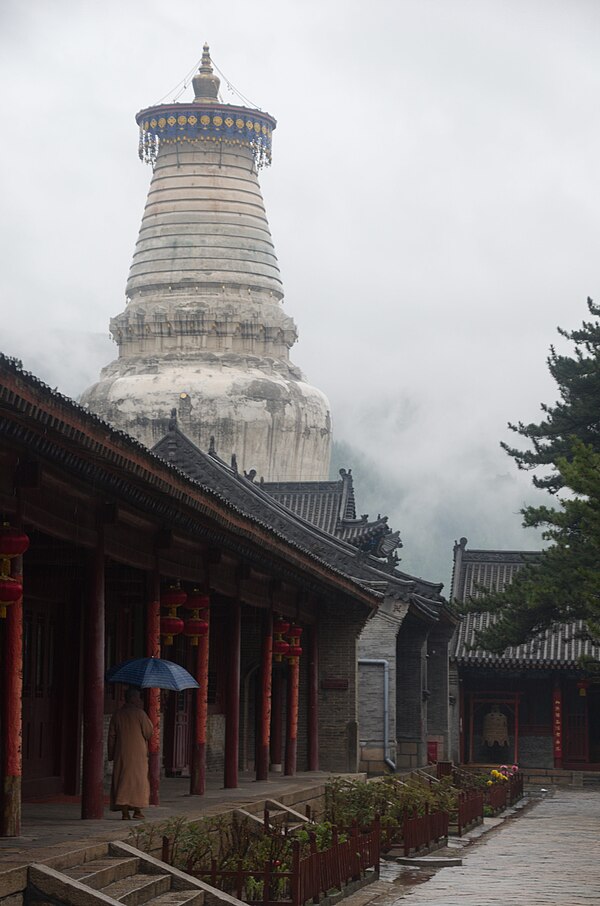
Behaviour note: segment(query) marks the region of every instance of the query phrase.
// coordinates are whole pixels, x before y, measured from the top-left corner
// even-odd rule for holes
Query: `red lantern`
[[[168,590],[161,595],[160,603],[162,607],[167,608],[171,611],[175,611],[179,607],[185,604],[187,597],[187,593],[178,586],[180,585],[170,586]]]
[[[284,640],[280,639],[273,642],[273,651],[274,659],[279,662],[281,661],[283,657],[287,655],[289,650],[289,643]]]
[[[293,624],[289,630],[288,638],[290,642],[287,656],[291,664],[294,662],[302,655],[302,649],[300,646],[300,637],[303,631],[302,627]]]
[[[184,628],[184,636],[191,638],[191,646],[198,646],[198,641],[200,637],[206,635],[210,626],[207,621],[194,618],[192,618],[185,621]]]
[[[20,600],[23,594],[23,588],[22,583],[7,576],[0,576],[0,618],[6,618],[6,606],[14,603]]]
[[[10,559],[20,556],[25,553],[29,546],[29,537],[18,529],[11,527],[9,523],[5,522],[0,528],[0,559],[2,562],[1,574],[5,576],[10,574]]]
[[[286,657],[289,647],[289,643],[282,638],[287,633],[290,627],[290,623],[280,618],[278,618],[273,625],[274,634],[273,651],[274,660],[280,662],[285,655]]]
[[[210,599],[209,595],[201,593],[196,587],[191,594],[187,596],[187,599],[183,605],[187,610],[197,611],[209,608],[210,604]]]
[[[210,600],[209,596],[200,592],[196,587],[191,594],[187,596],[187,599],[183,606],[188,610],[192,612],[190,617],[185,623],[184,635],[192,639],[191,644],[198,647],[198,641],[200,637],[207,634],[209,627],[208,622],[200,618],[200,610],[206,610],[210,605]]]
[[[164,640],[164,645],[169,646],[173,644],[173,637],[180,634],[184,628],[184,624],[183,620],[175,616],[170,615],[161,617],[160,622],[160,633]]]

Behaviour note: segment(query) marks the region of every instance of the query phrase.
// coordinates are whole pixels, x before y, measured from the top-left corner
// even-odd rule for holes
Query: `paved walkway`
[[[553,797],[535,803],[461,852],[463,863],[462,867],[441,868],[430,876],[428,871],[423,872],[429,879],[419,884],[419,870],[411,869],[412,877],[389,886],[385,892],[380,888],[378,897],[371,901],[372,906],[390,906],[395,902],[413,906],[575,906],[595,906],[600,903],[600,790],[578,790],[557,789]],[[405,886],[408,879],[412,886]]]

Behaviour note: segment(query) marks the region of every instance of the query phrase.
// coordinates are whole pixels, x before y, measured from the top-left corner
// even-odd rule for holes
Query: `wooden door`
[[[60,695],[57,665],[57,645],[58,631],[57,620],[58,606],[52,603],[26,600],[24,612],[23,643],[23,790],[24,798],[55,793],[61,790],[60,739],[61,724],[59,710]]]

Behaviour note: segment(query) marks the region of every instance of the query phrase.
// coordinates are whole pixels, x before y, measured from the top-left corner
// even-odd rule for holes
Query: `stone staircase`
[[[155,906],[205,906],[243,906],[238,900],[122,842],[111,842],[77,850],[43,864],[35,863],[29,866],[26,902],[32,906],[56,906],[61,903],[67,906]]]

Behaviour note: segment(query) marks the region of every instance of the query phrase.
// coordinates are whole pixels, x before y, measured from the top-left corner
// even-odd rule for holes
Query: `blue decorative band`
[[[276,120],[269,115],[253,109],[220,104],[206,105],[192,103],[155,106],[141,111],[135,117],[140,128],[139,157],[145,162],[154,164],[160,145],[164,143],[209,141],[234,145],[242,145],[252,149],[257,169],[271,163],[272,133],[276,126]]]

